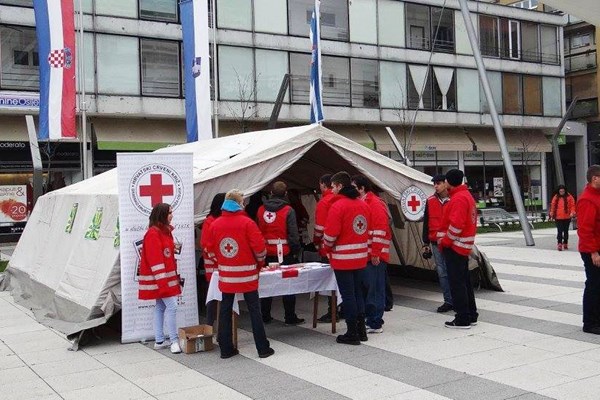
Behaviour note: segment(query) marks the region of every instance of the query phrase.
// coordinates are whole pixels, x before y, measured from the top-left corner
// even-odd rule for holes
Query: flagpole
[[[79,48],[76,55],[78,61],[80,74],[79,85],[80,83],[80,109],[81,115],[82,143],[82,172],[84,181],[89,177],[88,170],[88,161],[87,138],[86,108],[85,93],[85,67],[83,58],[84,46],[84,31],[83,24],[84,22],[82,4],[82,0],[78,0],[79,8],[79,21],[80,35]]]
[[[219,121],[218,114],[219,110],[218,97],[218,90],[219,86],[218,82],[217,43],[217,37],[216,33],[217,29],[216,24],[216,17],[215,0],[210,0],[211,2],[212,35],[213,43],[212,54],[213,76],[214,95],[213,112],[214,125],[213,130],[213,136],[218,139],[219,135]]]

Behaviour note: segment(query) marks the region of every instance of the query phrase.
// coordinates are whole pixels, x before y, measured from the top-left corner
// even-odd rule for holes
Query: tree
[[[256,81],[251,73],[241,76],[235,67],[233,69],[236,78],[235,82],[237,93],[237,100],[233,102],[227,102],[226,105],[233,118],[237,123],[241,133],[249,131],[249,121],[256,118],[258,115],[258,106],[256,100]]]
[[[532,212],[536,211],[536,207],[533,201],[533,190],[531,182],[531,170],[532,166],[531,162],[535,159],[535,154],[538,154],[540,151],[538,143],[534,139],[534,133],[530,130],[519,129],[517,131],[520,148],[522,154],[523,166],[523,177],[522,181],[523,189],[523,194],[527,194],[527,198],[529,199],[529,204],[526,203],[526,209],[528,212]]]
[[[409,110],[407,108],[407,98],[399,81],[397,87],[399,95],[395,106],[392,112],[397,118],[399,125],[394,128],[394,133],[404,153],[404,164],[409,165],[409,152],[412,151],[412,146],[414,143],[414,130],[411,136],[411,122],[409,118]]]

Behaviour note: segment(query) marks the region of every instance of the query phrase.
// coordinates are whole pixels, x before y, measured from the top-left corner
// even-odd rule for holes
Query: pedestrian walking
[[[565,185],[559,185],[556,192],[551,201],[550,211],[549,213],[550,219],[554,219],[557,229],[557,251],[568,250],[569,229],[572,218],[575,216],[576,212],[575,199],[567,190]]]

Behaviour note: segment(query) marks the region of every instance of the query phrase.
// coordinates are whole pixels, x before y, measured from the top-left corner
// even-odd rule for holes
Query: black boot
[[[357,322],[357,331],[359,338],[361,342],[365,342],[369,340],[368,339],[365,320],[363,316],[359,316]]]
[[[347,326],[348,328],[346,333],[342,335],[337,336],[336,342],[343,344],[356,345],[360,345],[360,339],[357,330],[357,324],[355,320],[350,323],[349,324],[347,320]]]

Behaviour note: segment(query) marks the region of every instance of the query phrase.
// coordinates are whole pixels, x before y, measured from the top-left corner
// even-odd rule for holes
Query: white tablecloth
[[[259,297],[263,298],[276,296],[315,292],[336,291],[338,306],[342,300],[338,288],[334,272],[328,264],[314,263],[305,263],[303,264],[296,264],[298,272],[298,277],[282,278],[282,271],[287,266],[274,270],[261,270],[259,277]],[[212,274],[208,290],[206,302],[214,300],[222,301],[222,294],[218,287],[218,271]],[[238,302],[243,299],[243,294],[236,294],[236,300],[233,305],[234,311],[239,314],[239,307]]]

